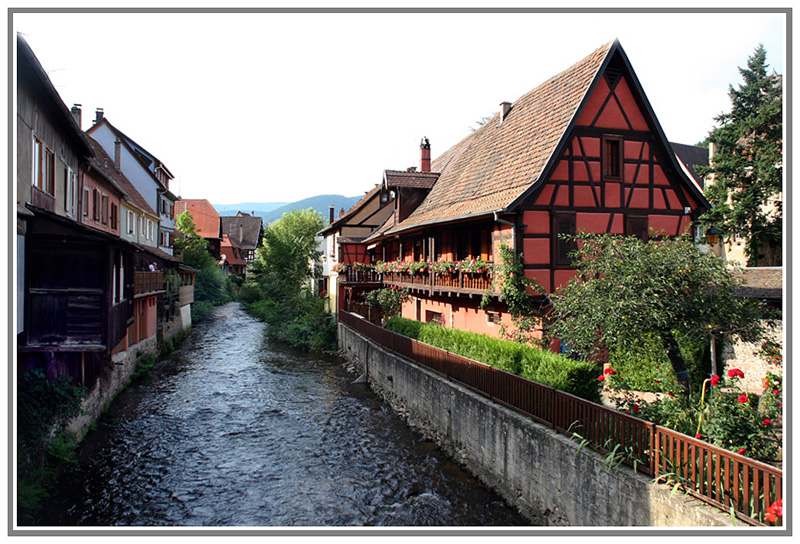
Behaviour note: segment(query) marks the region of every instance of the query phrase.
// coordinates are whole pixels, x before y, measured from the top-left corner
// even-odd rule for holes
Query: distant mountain
[[[247,203],[224,205],[213,205],[221,216],[234,216],[239,211],[250,213],[255,212],[256,216],[261,216],[265,225],[280,218],[284,213],[311,208],[321,214],[327,223],[329,216],[329,207],[333,206],[337,217],[341,208],[346,211],[361,198],[361,196],[347,197],[340,195],[321,195],[290,203]]]
[[[266,203],[244,202],[245,203],[229,204],[224,205],[216,204],[212,205],[221,216],[227,216],[236,215],[238,211],[249,213],[254,211],[259,212],[256,214],[267,213],[275,209],[288,204],[287,202],[274,202]]]

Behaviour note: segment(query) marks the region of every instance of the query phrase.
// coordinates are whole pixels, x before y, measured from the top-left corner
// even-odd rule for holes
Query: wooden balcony
[[[155,294],[164,293],[166,289],[163,272],[138,271],[134,273],[134,296],[138,297]]]
[[[449,294],[473,296],[481,296],[487,291],[494,292],[491,272],[477,273],[471,273],[460,271],[454,274],[432,274],[424,272],[414,274],[404,273],[391,273],[383,274],[383,284],[407,288],[414,292],[425,292],[431,295],[438,294]]]
[[[381,275],[373,270],[359,270],[348,268],[345,272],[341,273],[339,277],[343,283],[381,283]]]
[[[43,209],[50,212],[55,213],[56,201],[55,197],[36,187],[34,185],[31,189],[31,204],[36,207]]]

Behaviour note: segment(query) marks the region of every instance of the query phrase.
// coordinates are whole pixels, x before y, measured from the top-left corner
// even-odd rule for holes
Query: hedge
[[[433,323],[424,323],[394,316],[386,324],[387,329],[431,345],[520,376],[525,378],[578,396],[593,402],[600,402],[600,383],[597,379],[599,369],[595,363],[574,360],[562,355],[523,344],[491,337],[487,335],[447,328]]]

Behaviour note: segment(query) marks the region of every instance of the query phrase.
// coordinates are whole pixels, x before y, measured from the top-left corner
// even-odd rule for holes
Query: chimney
[[[332,204],[329,207],[329,224],[333,223],[335,219],[335,208]]]
[[[71,113],[79,128],[82,130],[82,115],[81,104],[74,104],[71,109]]]
[[[501,113],[500,124],[502,124],[502,122],[507,116],[510,111],[511,107],[511,103],[509,102],[503,102],[500,104],[501,108]]]
[[[431,172],[430,145],[429,140],[424,136],[421,141],[420,150],[421,155],[420,160],[420,172]]]
[[[94,124],[96,124],[103,120],[104,116],[104,112],[103,108],[97,108],[96,111],[96,116],[94,122]]]
[[[119,172],[121,169],[121,141],[119,137],[116,137],[114,145],[114,163],[115,169]]]
[[[341,218],[344,215],[345,211],[343,207],[341,207],[339,211],[339,215],[337,215]]]

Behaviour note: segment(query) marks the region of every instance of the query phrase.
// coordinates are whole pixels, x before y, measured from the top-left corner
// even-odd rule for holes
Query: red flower
[[[746,450],[747,449],[743,447],[738,449],[738,454],[743,455],[745,454]]]
[[[675,397],[675,393],[670,391],[669,394],[668,392],[669,397],[673,398]]]
[[[715,375],[711,377],[710,381],[712,386],[717,386],[720,380],[720,377],[717,375]]]
[[[609,369],[609,374],[611,375],[615,375],[617,374],[616,371],[610,368]]]
[[[782,517],[783,513],[782,502],[782,498],[774,502],[767,510],[765,517],[767,520],[773,523],[777,521],[779,517]]]
[[[606,374],[606,375],[611,373],[612,369],[609,367],[608,367],[604,369],[603,373]]]
[[[743,404],[748,402],[749,399],[747,395],[745,394],[741,394],[738,398],[738,402]]]
[[[640,411],[640,407],[637,405],[633,405],[632,408],[633,413],[639,413]]]
[[[661,381],[656,379],[655,381],[654,379],[654,383],[659,384],[661,383]]]
[[[771,420],[767,418],[765,418],[762,422],[763,425],[768,426],[771,424]]]
[[[701,435],[700,433],[696,433],[696,435],[695,435],[697,439],[701,439]]]
[[[730,369],[728,372],[728,376],[731,377],[735,377],[744,378],[744,372],[739,369]]]
[[[604,375],[600,375],[598,378],[598,381],[604,381],[605,377]]]
[[[772,390],[772,392],[774,395],[779,395],[780,393],[780,391],[776,389]]]

